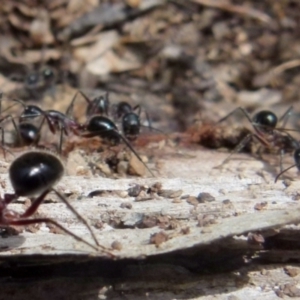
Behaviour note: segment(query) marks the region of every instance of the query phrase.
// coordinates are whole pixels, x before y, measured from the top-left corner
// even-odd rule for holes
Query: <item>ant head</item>
[[[125,114],[127,114],[131,112],[132,110],[132,106],[128,103],[124,101],[117,103],[116,113],[118,118],[122,117]]]
[[[25,80],[25,84],[28,88],[32,88],[36,87],[39,83],[40,79],[39,73],[34,71],[34,72],[29,73],[26,77]]]
[[[273,112],[265,110],[263,110],[254,115],[253,119],[252,120],[255,126],[259,127],[260,130],[265,131],[270,131],[276,128],[277,122],[278,121],[277,117]]]
[[[46,83],[52,83],[55,78],[55,74],[52,68],[48,67],[44,69],[43,69],[41,73],[42,73],[43,78]]]
[[[40,130],[35,125],[31,123],[27,123],[23,122],[18,125],[19,132],[21,137],[22,141],[21,140],[22,145],[31,145],[37,143],[39,143],[38,142],[40,138]]]
[[[28,197],[33,196],[39,196],[43,193],[52,189],[55,184],[60,180],[64,172],[64,168],[62,162],[54,155],[48,152],[38,151],[31,151],[23,154],[13,161],[9,169],[9,175],[12,186],[17,196],[24,196]]]
[[[140,123],[140,119],[138,115],[135,113],[131,112],[125,114],[122,120],[122,126],[124,134],[127,138],[131,139],[135,139],[138,135],[140,131],[141,124]]]
[[[102,95],[95,98],[89,103],[87,107],[86,114],[87,116],[91,116],[97,114],[104,114],[108,115],[109,106],[109,102],[108,93],[104,94],[106,95]]]

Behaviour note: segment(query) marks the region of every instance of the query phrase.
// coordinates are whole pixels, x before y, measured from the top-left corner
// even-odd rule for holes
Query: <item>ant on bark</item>
[[[68,117],[60,111],[52,110],[44,110],[39,107],[35,105],[27,105],[20,100],[14,99],[13,101],[20,103],[24,108],[24,109],[19,118],[21,125],[24,120],[30,119],[34,119],[38,117],[43,117],[42,121],[39,127],[38,132],[39,133],[46,119],[46,121],[48,126],[51,132],[54,134],[58,131],[60,131],[60,137],[58,151],[60,154],[62,150],[63,137],[64,133],[67,137],[70,131],[76,134],[78,134],[77,130],[80,128],[80,125],[72,119]]]
[[[129,141],[119,133],[118,129],[114,122],[107,117],[101,115],[97,115],[93,116],[83,125],[78,123],[61,112],[54,110],[43,110],[37,106],[33,105],[25,105],[22,101],[18,100],[13,100],[18,102],[25,107],[20,117],[21,124],[23,120],[29,119],[33,119],[42,115],[43,119],[40,126],[39,132],[43,124],[46,119],[49,129],[54,135],[58,129],[60,131],[59,154],[62,150],[63,136],[64,134],[68,136],[70,131],[74,133],[75,135],[85,137],[93,137],[98,136],[106,140],[115,145],[120,144],[121,139],[126,145],[143,164],[148,170],[152,176],[154,176],[150,169],[146,165],[142,160],[138,154],[131,145]]]
[[[122,119],[122,131],[124,135],[127,139],[131,141],[136,140],[140,132],[141,127],[143,127],[140,121],[141,109],[140,104],[133,107],[127,102],[123,101],[113,106],[113,117],[117,120]],[[82,92],[78,91],[75,95],[69,106],[67,110],[66,115],[70,115],[73,109],[76,100],[79,93],[87,103],[86,116],[89,117],[93,117],[94,115],[109,116],[110,103],[108,93],[106,93],[91,100]],[[149,116],[147,112],[145,112],[147,120],[149,125],[147,127],[154,130],[159,131],[159,130],[152,128]]]
[[[108,117],[110,104],[109,102],[108,93],[90,100],[83,92],[80,91],[75,94],[67,110],[66,114],[69,115],[71,112],[78,94],[81,94],[87,103],[88,104],[86,112],[86,116],[89,118],[86,123],[77,127],[81,132],[79,135],[85,137],[93,137],[98,136],[107,141],[113,145],[118,145],[122,140],[126,145],[138,159],[147,169],[152,176],[154,176],[150,169],[145,164],[129,142],[128,137],[125,133],[127,131],[123,131],[125,136],[122,135],[119,131],[116,124]],[[139,132],[140,126],[139,117],[137,114],[136,117],[130,125],[128,122],[129,120],[125,122],[123,117],[123,130],[124,128],[124,123],[128,128],[136,127],[133,129]],[[125,113],[125,116],[129,116],[132,110],[131,106],[125,102],[120,102],[126,104],[119,104],[119,113]],[[130,109],[130,113],[125,112],[125,105],[127,110]],[[129,133],[133,133],[132,129]]]
[[[118,120],[119,119],[122,118],[122,130],[126,138],[131,141],[136,140],[140,132],[142,125],[140,121],[141,109],[140,105],[137,105],[133,107],[127,102],[123,101],[115,105],[115,112],[114,114]],[[146,116],[149,126],[147,127],[152,128],[151,126],[150,119],[147,112],[145,112]],[[134,112],[137,111],[137,113]]]
[[[119,145],[122,140],[125,144],[132,152],[137,158],[147,169],[152,176],[155,176],[152,172],[144,162],[127,139],[120,133],[115,123],[106,116],[99,115],[95,115],[90,118],[86,124],[82,126],[82,131],[79,136],[86,137],[94,137],[98,136],[113,145]]]
[[[10,181],[14,190],[13,194],[6,193],[3,198],[0,198],[0,225],[8,226],[13,225],[20,226],[41,223],[53,224],[75,239],[87,245],[95,250],[101,249],[104,253],[111,255],[105,247],[101,246],[87,221],[82,217],[61,193],[54,188],[55,184],[63,177],[64,169],[62,162],[54,155],[48,152],[42,151],[31,151],[23,154],[13,161],[9,169],[9,175]],[[72,212],[86,227],[90,233],[96,245],[91,244],[91,243],[75,234],[55,221],[49,218],[31,218],[42,203],[49,192],[54,192],[65,204]],[[8,208],[9,204],[16,200],[21,196],[28,197],[34,197],[30,206],[24,213],[20,214]]]
[[[272,148],[276,147],[280,149],[280,167],[282,171],[282,158],[285,152],[294,150],[298,148],[298,142],[286,131],[295,131],[290,129],[286,129],[285,126],[292,111],[293,107],[288,108],[284,114],[278,119],[276,115],[272,112],[268,110],[263,110],[258,112],[251,118],[247,111],[241,107],[239,107],[218,121],[217,124],[219,124],[227,119],[231,116],[238,111],[242,112],[252,126],[255,132],[250,133],[241,141],[239,143],[226,159],[223,161],[222,165],[228,162],[233,154],[241,151],[252,139],[256,139],[264,147],[268,148]],[[282,127],[278,128],[277,125],[279,122],[283,122]]]
[[[131,106],[128,102],[122,101],[115,105],[114,106],[114,110],[113,115],[118,119],[122,119],[122,131],[124,135],[128,140],[132,141],[136,140],[140,133],[141,127],[147,128],[151,131],[155,131],[166,135],[164,132],[156,128],[152,127],[151,120],[147,111],[145,109],[144,111],[148,125],[146,126],[141,124],[140,118],[142,110],[140,105]]]

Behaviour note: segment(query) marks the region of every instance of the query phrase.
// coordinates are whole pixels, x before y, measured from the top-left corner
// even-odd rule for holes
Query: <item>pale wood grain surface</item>
[[[290,277],[284,271],[282,261],[268,267],[258,264],[245,264],[233,271],[234,267],[226,273],[205,274],[193,271],[176,262],[176,252],[180,250],[182,257],[193,255],[193,251],[202,253],[207,261],[216,259],[213,252],[206,256],[206,249],[224,247],[224,259],[232,260],[231,255],[263,250],[259,246],[251,247],[246,241],[248,232],[261,232],[267,236],[274,235],[286,224],[286,229],[298,233],[297,224],[300,220],[300,205],[296,199],[299,183],[295,169],[288,174],[292,180],[274,182],[277,166],[277,158],[267,157],[267,162],[262,162],[246,155],[238,154],[234,159],[220,169],[214,169],[229,154],[203,150],[171,150],[155,164],[150,164],[151,168],[157,171],[156,178],[111,179],[98,177],[67,176],[58,184],[57,189],[69,196],[70,201],[78,211],[88,219],[91,224],[102,221],[102,227],[94,230],[101,244],[109,248],[117,240],[122,246],[120,250],[111,250],[117,260],[113,264],[113,269],[122,270],[123,258],[139,259],[138,267],[134,264],[124,264],[128,281],[125,280],[124,273],[117,281],[107,279],[104,274],[90,271],[91,280],[87,281],[80,277],[75,280],[46,278],[37,284],[40,295],[44,294],[46,286],[54,285],[63,287],[70,295],[76,293],[75,299],[96,299],[103,285],[109,288],[101,291],[110,299],[180,299],[228,299],[231,294],[241,299],[273,299],[277,297],[275,291],[287,283],[298,284],[297,277]],[[18,235],[0,239],[1,261],[20,262],[22,266],[27,262],[37,267],[39,263],[51,265],[55,262],[65,263],[69,262],[80,263],[91,261],[96,267],[98,259],[105,257],[103,253],[93,251],[86,246],[65,235],[49,232],[49,228],[43,225],[35,232],[24,231]],[[46,197],[51,201],[42,205],[39,209],[39,214],[56,220],[77,234],[91,240],[86,229],[52,194]],[[140,201],[127,195],[128,188],[135,184],[151,187],[156,182],[160,182],[165,193],[150,200]],[[145,216],[164,216],[172,220],[174,228],[168,229],[156,226],[149,228],[138,228]],[[215,197],[215,201],[197,204],[188,200],[187,195],[196,197],[201,192],[206,192]],[[149,242],[153,234],[162,231],[166,233],[168,240],[157,246]],[[203,227],[199,226],[199,219],[212,214],[215,220],[214,224]],[[4,165],[1,180],[6,192],[11,192]],[[20,203],[12,204],[10,208],[20,211],[25,210],[24,202],[21,198]],[[89,198],[87,194],[96,190],[102,190],[102,195]],[[172,194],[171,190],[179,195],[173,199],[164,196]],[[131,204],[131,208],[121,207],[124,202]],[[11,287],[6,283],[1,284],[9,292]],[[34,289],[26,286],[29,293],[34,293]],[[152,266],[150,260],[151,256],[155,262]],[[297,257],[298,251],[290,255]],[[220,256],[220,252],[216,251],[216,256]],[[168,261],[168,257],[175,259]],[[72,277],[69,273],[66,277]]]

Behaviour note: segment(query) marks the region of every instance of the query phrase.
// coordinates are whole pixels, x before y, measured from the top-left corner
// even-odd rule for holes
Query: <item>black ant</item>
[[[138,154],[131,145],[129,141],[119,132],[117,127],[115,123],[106,116],[98,115],[94,115],[96,116],[92,116],[86,124],[82,126],[83,131],[79,136],[88,137],[93,137],[98,136],[109,142],[114,145],[118,145],[122,140],[126,145],[133,153],[138,159],[147,169],[152,176],[154,176],[152,172],[142,160]]]
[[[48,152],[35,151],[31,151],[23,154],[13,161],[9,169],[9,175],[10,181],[14,190],[13,194],[6,193],[3,198],[0,198],[0,224],[5,226],[14,225],[20,226],[41,223],[49,223],[54,225],[78,241],[82,242],[97,251],[101,247],[103,251],[107,251],[104,247],[100,245],[97,239],[88,223],[75,209],[67,200],[66,198],[53,187],[62,177],[64,172],[64,168],[62,162],[54,155]],[[37,210],[44,200],[48,193],[54,192],[66,205],[72,212],[88,229],[96,245],[96,246],[75,234],[55,221],[49,218],[30,218]],[[37,197],[32,200],[32,204],[27,208],[25,212],[21,214],[7,208],[10,203],[16,200],[21,196],[26,197]]]
[[[141,110],[141,106],[137,105],[133,107],[128,102],[122,101],[115,105],[114,106],[114,115],[117,119],[121,119],[122,117],[122,130],[124,135],[128,140],[132,141],[136,140],[140,132],[141,127],[146,127],[152,130],[165,134],[164,132],[153,127],[152,127],[150,118],[146,110],[145,113],[148,124],[148,127],[141,124],[140,120]]]
[[[109,114],[109,100],[108,93],[96,97],[92,100],[89,99],[82,91],[78,91],[74,96],[69,106],[66,111],[66,115],[69,116],[72,112],[74,105],[75,101],[77,98],[78,94],[82,95],[84,99],[87,103],[86,116],[90,117],[94,115],[104,115],[108,116]]]
[[[57,152],[61,153],[62,149],[63,137],[64,134],[68,136],[70,130],[77,133],[77,131],[80,127],[80,125],[72,119],[68,117],[60,111],[52,110],[44,110],[39,107],[35,105],[26,105],[21,101],[16,99],[13,101],[16,101],[23,105],[24,109],[19,118],[21,124],[24,120],[33,119],[40,117],[44,117],[40,125],[39,130],[43,126],[45,119],[51,132],[55,134],[58,129],[60,132],[59,151]]]
[[[25,86],[29,89],[37,89],[43,87],[50,87],[53,83],[55,79],[55,74],[53,69],[49,67],[47,67],[39,71],[34,71],[29,73],[25,78]]]
[[[228,157],[223,161],[222,165],[228,162],[233,154],[240,151],[249,143],[252,138],[254,138],[260,142],[264,146],[268,148],[277,147],[280,149],[280,156],[281,160],[284,153],[291,150],[298,148],[298,144],[295,140],[287,131],[292,131],[292,130],[284,128],[291,113],[293,107],[291,107],[283,114],[279,120],[273,112],[266,110],[261,111],[257,113],[251,118],[247,111],[243,108],[239,107],[227,115],[217,122],[218,124],[224,121],[236,112],[241,111],[247,119],[252,125],[255,131],[254,133],[250,133],[244,137],[242,141],[238,144]],[[277,123],[283,121],[283,125],[281,128],[277,128]],[[282,166],[281,161],[280,164]]]
[[[35,99],[35,101],[39,99],[41,94],[44,94],[45,91],[50,90],[50,94],[54,99],[53,89],[55,84],[57,80],[57,75],[53,68],[45,64],[46,47],[44,44],[41,50],[40,64],[33,70],[28,72],[24,80],[24,85],[30,97]]]
[[[141,125],[140,118],[141,109],[139,105],[137,105],[133,107],[128,103],[124,101],[122,101],[115,106],[115,114],[117,118],[118,119],[122,118],[122,130],[124,135],[127,139],[132,141],[136,139],[140,132]],[[137,113],[133,112],[137,110]]]
[[[93,137],[98,136],[106,140],[110,143],[114,145],[118,145],[122,140],[126,145],[143,164],[148,170],[152,176],[154,176],[150,169],[147,167],[138,154],[131,145],[127,138],[121,135],[116,125],[112,120],[108,118],[109,110],[110,103],[109,102],[108,93],[97,97],[92,100],[89,99],[83,92],[79,91],[75,95],[68,108],[65,115],[69,115],[73,108],[76,99],[78,94],[81,94],[85,100],[88,104],[86,112],[86,116],[90,118],[85,125],[80,125],[76,128],[84,131],[79,135],[86,137]],[[139,118],[136,114],[138,123],[138,132],[140,127]],[[133,111],[132,110],[131,105],[129,110]],[[129,105],[128,103],[124,102],[125,104]]]

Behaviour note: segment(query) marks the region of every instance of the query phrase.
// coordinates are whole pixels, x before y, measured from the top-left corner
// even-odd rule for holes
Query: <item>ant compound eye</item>
[[[54,71],[50,68],[46,68],[42,71],[42,75],[45,82],[50,83],[55,79],[55,75]]]
[[[54,73],[52,69],[48,68],[46,69],[44,69],[42,73],[45,79],[52,79],[54,77]]]
[[[14,160],[9,169],[9,174],[10,180],[16,195],[21,196],[33,196],[40,195],[45,192],[51,189],[62,177],[64,172],[64,168],[62,163],[56,156],[52,154],[47,152],[32,151],[24,154]]]
[[[275,129],[278,121],[277,117],[273,112],[269,111],[259,111],[253,118],[253,122],[256,123],[254,124],[259,126],[266,127],[263,129]]]
[[[33,86],[37,85],[39,81],[39,74],[37,72],[33,72],[28,75],[27,75],[25,80],[25,84],[30,87]]]

